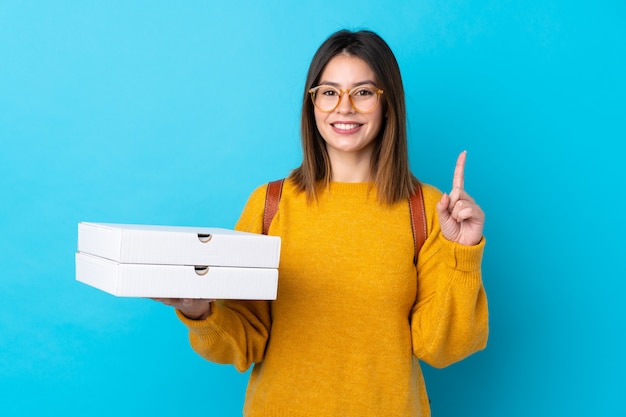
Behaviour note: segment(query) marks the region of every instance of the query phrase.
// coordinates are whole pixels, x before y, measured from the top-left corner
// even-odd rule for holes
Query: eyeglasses
[[[373,86],[358,86],[348,90],[343,90],[327,85],[319,85],[309,90],[313,104],[320,110],[324,112],[332,112],[339,106],[342,96],[346,93],[348,93],[349,100],[353,108],[360,113],[368,113],[373,111],[376,107],[379,101],[379,97],[384,91]]]

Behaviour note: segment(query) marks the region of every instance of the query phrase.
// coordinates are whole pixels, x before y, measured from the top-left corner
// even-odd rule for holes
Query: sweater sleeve
[[[181,312],[177,311],[178,318],[188,327],[191,346],[199,355],[210,361],[223,364],[232,364],[241,372],[245,372],[253,363],[262,362],[271,326],[270,301],[218,300],[212,304],[212,310],[210,316],[203,320],[192,320],[185,317]],[[235,228],[237,230],[255,233],[261,233],[264,202],[266,186],[261,186],[254,191],[250,197]]]
[[[411,326],[414,355],[434,367],[445,367],[466,357],[477,351],[485,348],[488,335],[488,315],[487,300],[481,277],[481,264],[485,241],[484,237],[476,246],[465,246],[449,241],[442,235],[435,206],[441,194],[437,189],[426,186],[425,191],[425,204],[429,235],[418,256],[418,280],[417,298],[411,313]]]

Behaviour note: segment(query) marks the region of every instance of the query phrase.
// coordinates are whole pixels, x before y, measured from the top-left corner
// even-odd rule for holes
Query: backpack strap
[[[409,199],[409,206],[411,217],[411,223],[415,250],[413,264],[416,265],[419,252],[428,235],[426,220],[422,187],[418,184],[414,193],[412,193]]]
[[[265,203],[264,210],[263,223],[262,234],[267,235],[272,221],[275,215],[278,210],[279,202],[281,197],[284,179],[280,179],[275,181],[269,182],[267,187]]]
[[[411,224],[415,249],[414,256],[414,264],[416,264],[418,255],[421,248],[427,237],[427,230],[423,194],[421,185],[418,185],[414,193],[412,193],[409,199],[409,206],[411,218]],[[268,182],[263,217],[263,226],[262,233],[267,235],[272,221],[277,211],[283,188],[284,179]]]

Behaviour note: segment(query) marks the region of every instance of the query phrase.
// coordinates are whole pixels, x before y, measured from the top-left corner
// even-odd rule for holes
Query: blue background
[[[300,102],[306,70],[314,51],[330,33],[342,28],[375,30],[387,40],[398,57],[407,90],[412,168],[421,179],[448,191],[457,152],[468,149],[466,187],[487,213],[484,279],[490,300],[491,332],[488,349],[444,370],[425,369],[434,416],[539,416],[572,415],[624,416],[625,330],[623,294],[625,287],[624,157],[626,137],[626,4],[622,1],[355,1],[276,2],[136,1],[0,1],[0,415],[205,415],[240,416],[247,376],[228,366],[207,363],[190,350],[185,329],[170,309],[150,300],[117,298],[74,281],[74,256],[78,221],[233,227],[250,192],[261,183],[284,176],[301,161],[298,133]]]

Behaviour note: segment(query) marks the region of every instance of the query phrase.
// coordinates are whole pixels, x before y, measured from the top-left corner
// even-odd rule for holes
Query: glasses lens
[[[365,86],[353,89],[350,93],[353,105],[357,111],[366,113],[372,111],[376,107],[378,100],[378,96],[377,89],[370,87]]]
[[[313,90],[312,96],[315,106],[319,108],[320,110],[329,112],[335,109],[337,105],[340,98],[340,91],[332,87],[328,86],[320,86]]]

